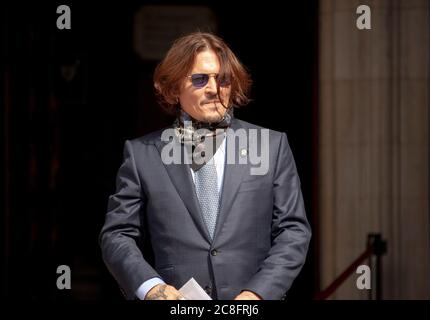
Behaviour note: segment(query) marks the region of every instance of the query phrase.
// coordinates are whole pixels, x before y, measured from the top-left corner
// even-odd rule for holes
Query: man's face
[[[217,93],[217,85],[215,76],[211,76],[219,73],[220,67],[219,59],[213,50],[207,50],[197,54],[193,67],[189,75],[196,74],[210,74],[209,80],[207,84],[200,88],[193,86],[192,82],[190,77],[185,78],[180,90],[179,99],[180,104],[183,110],[196,120],[207,122],[219,122],[225,114],[226,110],[220,102]],[[230,97],[231,87],[230,85],[228,86],[220,87],[220,96],[224,105],[228,106]]]

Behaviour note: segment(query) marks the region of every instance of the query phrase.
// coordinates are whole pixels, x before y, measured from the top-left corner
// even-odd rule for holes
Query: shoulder
[[[166,127],[161,129],[147,134],[127,141],[134,147],[136,147],[148,145],[153,145],[161,141],[161,137],[163,132],[168,129],[173,129],[170,127]]]
[[[279,142],[284,134],[285,136],[287,135],[283,132],[278,131],[264,127],[253,124],[249,122],[245,121],[236,118],[233,120],[237,122],[235,127],[239,128],[243,128],[246,130],[252,129],[260,131],[264,130],[269,133],[268,134],[271,140]]]

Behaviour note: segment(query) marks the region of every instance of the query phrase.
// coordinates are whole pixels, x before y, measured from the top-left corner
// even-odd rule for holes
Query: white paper
[[[180,293],[184,296],[186,300],[212,300],[211,298],[202,288],[196,281],[194,278],[192,278],[184,284],[179,290]]]

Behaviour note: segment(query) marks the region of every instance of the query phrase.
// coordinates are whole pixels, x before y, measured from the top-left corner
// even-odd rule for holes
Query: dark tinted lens
[[[230,76],[227,74],[223,74],[225,75],[218,75],[217,78],[218,84],[223,87],[229,86],[231,83]]]
[[[200,88],[205,86],[208,82],[209,78],[209,75],[205,74],[193,74],[191,77],[191,79],[193,86]]]

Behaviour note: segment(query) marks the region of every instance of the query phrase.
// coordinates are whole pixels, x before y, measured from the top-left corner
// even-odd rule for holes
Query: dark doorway
[[[156,108],[151,79],[157,61],[143,61],[133,49],[133,19],[138,8],[150,2],[141,1],[101,4],[61,2],[70,6],[72,15],[72,30],[56,29],[57,3],[16,6],[10,2],[2,5],[2,35],[1,94],[5,107],[1,114],[5,134],[2,140],[3,190],[2,199],[5,215],[2,220],[4,233],[2,251],[5,263],[2,267],[3,294],[7,296],[28,297],[35,299],[122,299],[118,287],[102,262],[97,238],[104,220],[108,196],[114,191],[116,172],[121,162],[124,141],[162,127],[173,120]],[[207,6],[214,14],[219,33],[248,68],[253,78],[252,103],[236,112],[236,116],[246,121],[287,133],[300,176],[309,221],[314,221],[313,170],[315,142],[315,88],[317,52],[317,0],[288,2],[288,8],[276,2],[245,3],[233,6],[231,1],[193,1],[180,6],[194,5]],[[313,239],[305,267],[289,293],[289,299],[312,299],[316,286],[315,238]],[[71,266],[73,281],[72,290],[58,290],[56,286],[57,266],[63,264]]]

